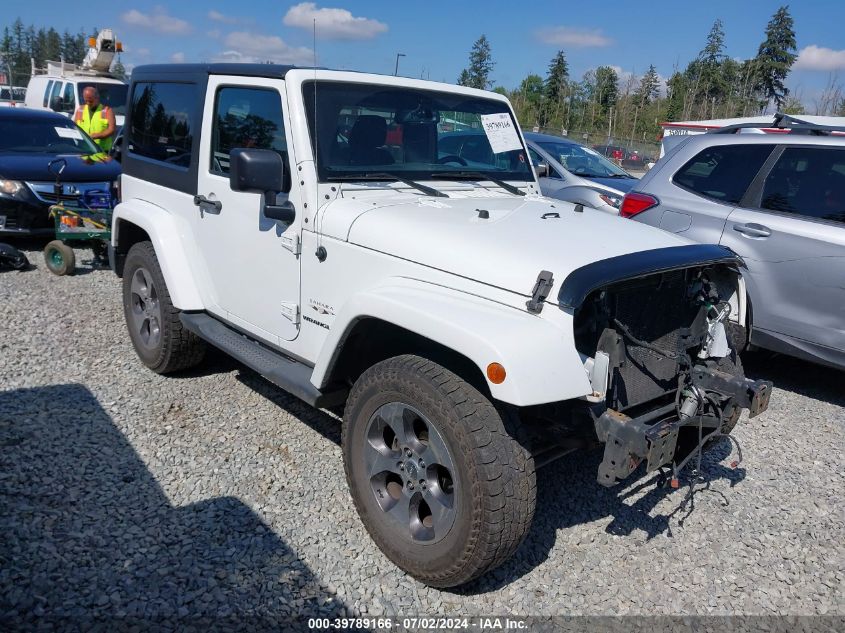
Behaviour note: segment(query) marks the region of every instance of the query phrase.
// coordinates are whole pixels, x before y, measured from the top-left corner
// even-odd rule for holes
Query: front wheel
[[[126,323],[135,350],[144,364],[157,373],[163,374],[191,367],[201,362],[205,352],[205,342],[184,328],[179,318],[180,311],[173,306],[153,247],[150,242],[139,242],[132,246],[126,257],[123,279],[123,304]]]
[[[407,355],[390,358],[369,368],[353,386],[345,411],[342,446],[348,484],[361,520],[378,547],[399,567],[422,582],[439,588],[462,585],[506,561],[523,541],[533,518],[536,494],[534,463],[529,451],[515,439],[513,421],[470,384],[442,366],[417,356]]]

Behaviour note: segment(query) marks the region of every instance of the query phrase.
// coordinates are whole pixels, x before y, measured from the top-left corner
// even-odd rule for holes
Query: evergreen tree
[[[111,68],[111,72],[116,78],[124,81],[128,80],[125,68],[121,61],[119,55],[115,60]]]
[[[601,115],[607,115],[612,107],[616,106],[618,99],[618,76],[616,72],[612,67],[606,66],[601,66],[596,69],[595,76],[596,82],[597,102],[600,108]]]
[[[546,125],[552,117],[560,119],[568,82],[568,64],[563,51],[559,50],[549,65],[547,76],[544,85],[543,93],[544,100],[541,117],[540,125]]]
[[[650,104],[653,100],[659,96],[660,90],[660,80],[653,63],[649,68],[645,75],[641,78],[640,83],[634,94],[635,101],[640,108],[644,107]]]
[[[755,59],[756,81],[756,86],[765,102],[774,101],[778,108],[782,107],[790,91],[784,86],[784,81],[797,57],[796,52],[797,45],[793,19],[790,14],[787,5],[779,8],[768,22],[765,32],[766,38],[760,45]]]
[[[725,32],[722,26],[722,21],[717,19],[707,35],[707,42],[696,59],[691,62],[686,69],[688,90],[689,89],[686,118],[693,114],[706,119],[711,116],[716,103],[724,102],[730,90],[730,84],[724,75],[725,49]]]
[[[482,34],[480,38],[475,42],[470,53],[469,68],[462,71],[460,76],[458,82],[461,85],[482,89],[487,89],[491,84],[489,77],[490,73],[494,67],[494,63],[492,59],[491,48],[486,36]]]

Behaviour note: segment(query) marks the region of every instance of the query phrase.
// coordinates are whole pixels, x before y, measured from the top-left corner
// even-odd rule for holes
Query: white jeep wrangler
[[[122,201],[114,213],[111,263],[123,280],[123,304],[130,337],[144,365],[161,374],[199,364],[208,342],[313,406],[343,411],[342,451],[350,491],[364,526],[389,559],[420,581],[442,587],[463,584],[507,560],[529,531],[535,506],[535,468],[576,448],[606,444],[597,481],[608,486],[632,473],[640,463],[678,470],[704,447],[732,429],[744,407],[752,416],[766,409],[771,383],[745,379],[734,346],[743,339],[746,306],[740,259],[726,248],[694,244],[656,229],[541,197],[513,111],[502,95],[456,86],[395,77],[265,65],[149,65],[133,70],[122,155]]]

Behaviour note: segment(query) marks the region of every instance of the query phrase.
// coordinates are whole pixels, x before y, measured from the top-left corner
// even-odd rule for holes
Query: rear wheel
[[[342,445],[347,479],[356,508],[369,534],[384,553],[403,570],[423,582],[440,588],[464,584],[507,560],[523,540],[531,524],[535,506],[536,484],[533,460],[529,452],[511,434],[516,432],[512,421],[471,385],[440,365],[417,356],[407,355],[386,360],[368,369],[354,385],[345,410]]]
[[[60,240],[53,240],[44,248],[44,257],[47,268],[54,274],[61,276],[73,274],[75,267],[75,254],[72,248]]]
[[[201,362],[205,352],[205,342],[184,328],[179,318],[180,311],[173,306],[151,242],[141,242],[132,246],[126,258],[123,277],[123,304],[125,317],[131,340],[138,355],[145,365],[154,371],[163,374],[191,367]]]

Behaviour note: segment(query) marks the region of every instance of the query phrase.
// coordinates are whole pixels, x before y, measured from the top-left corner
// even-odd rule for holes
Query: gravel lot
[[[84,250],[76,277],[58,278],[46,271],[37,242],[25,245],[36,270],[0,274],[0,616],[133,616],[377,614],[421,615],[532,614],[845,614],[842,589],[845,561],[845,374],[762,353],[746,358],[748,374],[776,382],[769,412],[736,428],[745,461],[733,471],[727,444],[715,450],[705,464],[712,483],[685,505],[686,490],[657,489],[651,476],[608,491],[594,482],[599,453],[570,456],[540,471],[537,517],[526,542],[509,564],[459,592],[428,589],[397,570],[372,544],[353,509],[342,470],[338,420],[285,394],[228,358],[214,353],[199,370],[167,379],[148,372],[136,358],[123,325],[118,279],[106,270],[92,268]]]

